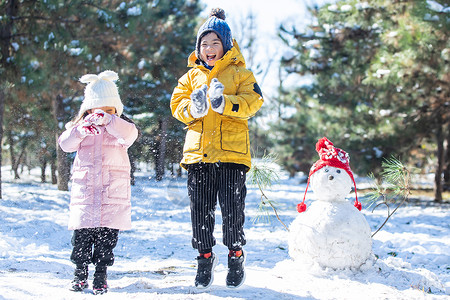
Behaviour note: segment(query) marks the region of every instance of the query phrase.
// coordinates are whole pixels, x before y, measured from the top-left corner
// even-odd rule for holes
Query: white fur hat
[[[98,107],[108,106],[115,107],[119,117],[123,112],[123,105],[120,98],[117,87],[115,83],[119,78],[117,73],[111,70],[107,70],[97,75],[93,74],[87,74],[78,79],[83,83],[87,83],[84,94],[84,99],[79,112],[79,116],[82,116],[87,110]]]

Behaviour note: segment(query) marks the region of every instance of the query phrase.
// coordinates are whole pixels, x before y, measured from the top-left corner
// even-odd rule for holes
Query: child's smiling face
[[[224,53],[223,46],[221,41],[215,32],[210,32],[204,36],[201,40],[200,47],[200,55],[202,60],[206,62],[210,66],[214,66],[217,61],[223,57]]]

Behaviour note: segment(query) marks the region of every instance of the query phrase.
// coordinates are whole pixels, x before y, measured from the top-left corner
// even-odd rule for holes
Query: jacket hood
[[[245,67],[245,60],[241,52],[237,42],[233,38],[233,47],[228,51],[227,51],[221,59],[227,62],[227,64],[234,64],[239,65]],[[193,51],[190,55],[188,59],[188,67],[196,67],[201,65],[199,59],[196,55],[196,51]]]

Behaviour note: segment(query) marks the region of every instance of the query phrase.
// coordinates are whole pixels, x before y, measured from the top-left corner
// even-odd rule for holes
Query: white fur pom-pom
[[[99,77],[97,75],[93,74],[85,74],[87,75],[83,75],[79,80],[80,82],[84,83],[88,84],[86,83],[94,82],[99,80]]]
[[[111,70],[106,70],[98,75],[99,78],[101,79],[113,81],[117,81],[119,78],[117,73]]]

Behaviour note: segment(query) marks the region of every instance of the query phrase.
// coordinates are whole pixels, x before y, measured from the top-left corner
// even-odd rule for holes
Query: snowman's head
[[[321,158],[314,163],[310,170],[308,181],[303,199],[303,201],[297,205],[297,211],[301,213],[306,210],[305,199],[309,184],[311,184],[317,199],[325,201],[341,201],[345,200],[345,196],[351,191],[352,183],[355,188],[355,195],[356,199],[354,205],[361,211],[361,203],[358,201],[356,193],[356,184],[349,163],[349,156],[344,150],[334,147],[333,143],[325,137],[316,142],[316,150]]]
[[[316,200],[325,201],[345,201],[346,196],[350,193],[353,185],[353,182],[348,173],[343,169],[329,166],[325,166],[313,173],[310,179],[310,184],[315,196]]]

